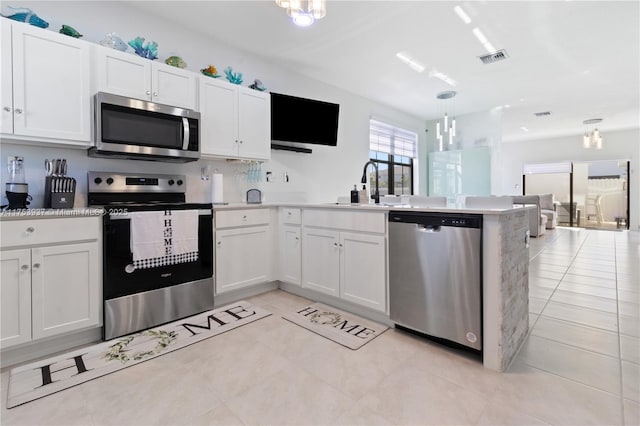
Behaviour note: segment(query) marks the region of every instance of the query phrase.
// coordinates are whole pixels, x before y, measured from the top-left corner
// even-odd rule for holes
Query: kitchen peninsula
[[[274,204],[234,204],[214,207],[215,306],[219,306],[278,287],[286,291],[317,301],[323,302],[368,318],[391,325],[389,314],[389,264],[388,221],[389,211],[402,210],[420,212],[476,214],[482,216],[482,273],[483,363],[486,368],[504,372],[524,340],[528,329],[528,283],[529,251],[527,247],[528,229],[527,207],[507,209],[471,209],[462,207],[424,208],[372,205],[302,204]],[[75,345],[94,342],[101,319],[92,315],[92,322],[74,334],[65,329],[55,336],[51,334],[45,342],[39,341],[39,336],[24,340],[14,348],[3,344],[3,359],[13,362],[27,361],[34,354],[43,355],[54,337],[61,348],[65,340]],[[33,228],[37,231],[52,220],[7,214],[0,216],[0,226],[3,236],[1,249],[2,255],[31,249],[24,243],[10,245],[6,239],[11,228]],[[54,221],[62,221],[74,227],[74,222],[88,219],[71,215],[56,215]],[[101,301],[94,297],[87,310],[94,313],[101,312]],[[94,275],[98,278],[101,262],[93,257],[91,264],[97,268]],[[94,244],[99,247],[101,239],[94,224]],[[94,282],[91,287],[91,294],[99,294],[101,286]],[[3,323],[12,319],[3,317]],[[94,253],[103,256],[100,250]]]
[[[262,245],[256,244],[256,240],[246,247],[246,256],[255,251],[255,260],[269,252],[267,210],[272,212],[271,228],[276,246],[276,272],[274,278],[282,289],[301,296],[331,304],[369,318],[389,324],[388,235],[388,211],[404,210],[416,212],[482,214],[482,261],[483,363],[486,368],[503,372],[514,357],[528,330],[528,274],[529,262],[527,210],[533,207],[522,207],[507,209],[476,209],[459,206],[440,208],[423,208],[366,204],[278,204],[255,205],[240,204],[216,207],[216,242],[218,270],[216,281],[217,297],[216,306],[226,299],[226,291],[249,287],[269,273],[243,270],[250,275],[226,282],[224,269],[232,268],[233,259],[220,254],[229,232],[261,229],[265,234]]]

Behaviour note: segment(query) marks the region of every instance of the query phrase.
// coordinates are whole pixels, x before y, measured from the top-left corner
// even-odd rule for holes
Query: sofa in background
[[[513,199],[514,204],[527,204],[536,206],[536,209],[532,209],[529,214],[530,235],[533,237],[537,237],[545,234],[546,229],[554,229],[557,225],[557,214],[553,200],[553,194],[544,194],[540,195],[534,195],[514,196]]]

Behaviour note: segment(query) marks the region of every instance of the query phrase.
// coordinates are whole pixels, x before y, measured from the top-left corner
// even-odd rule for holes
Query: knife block
[[[74,178],[50,176],[46,176],[45,180],[44,201],[44,208],[65,209],[73,208],[74,204],[76,182]]]

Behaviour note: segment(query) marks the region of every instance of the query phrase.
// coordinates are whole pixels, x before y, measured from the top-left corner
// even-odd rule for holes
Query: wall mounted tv
[[[339,104],[291,96],[271,92],[271,138],[273,142],[281,141],[336,146],[337,142],[339,111]],[[272,148],[281,147],[277,144],[272,143]]]

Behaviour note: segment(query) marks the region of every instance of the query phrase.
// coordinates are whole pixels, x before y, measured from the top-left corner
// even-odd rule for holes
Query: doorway
[[[630,189],[629,190],[630,160],[603,160],[595,161],[526,164],[523,176],[523,195],[530,195],[550,193],[554,194],[554,203],[557,213],[557,221],[559,226],[583,227],[593,229],[618,230],[629,229]]]

